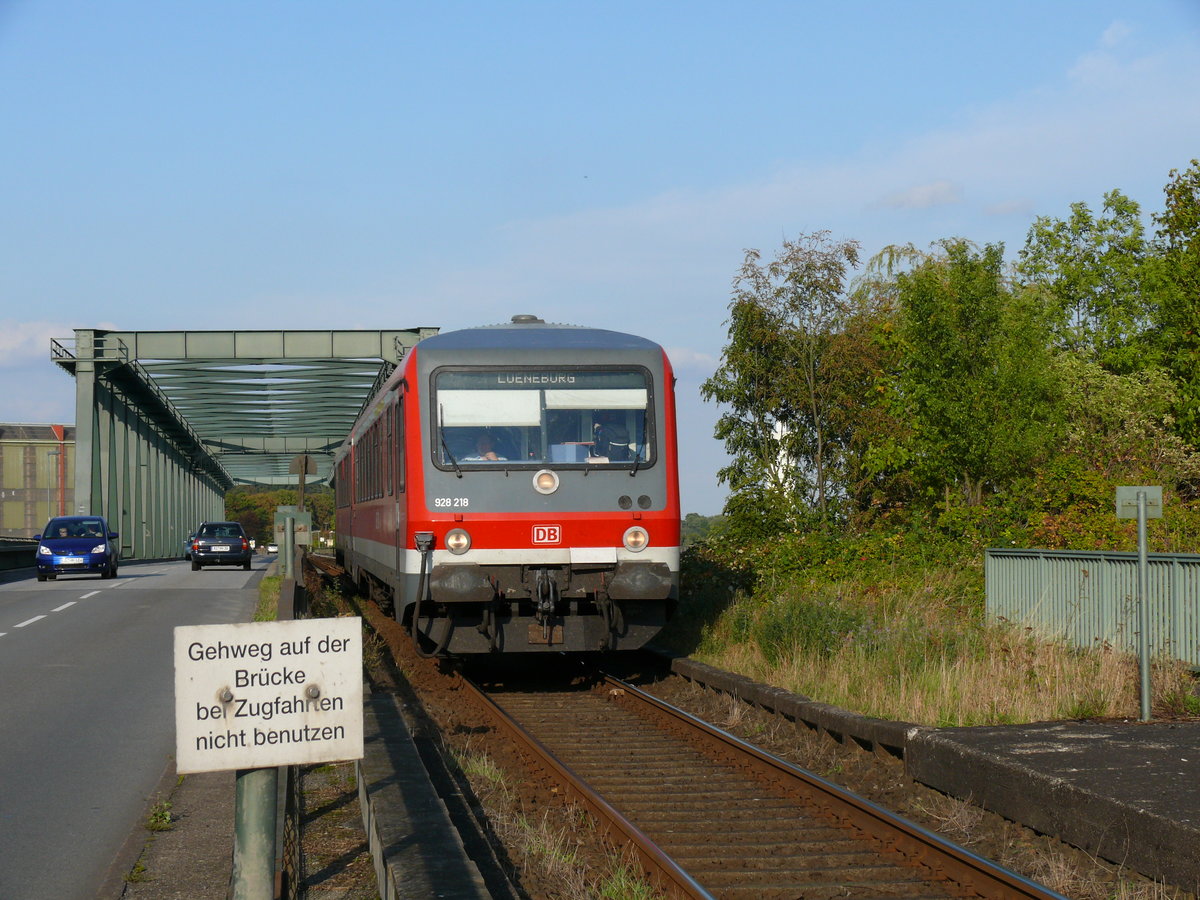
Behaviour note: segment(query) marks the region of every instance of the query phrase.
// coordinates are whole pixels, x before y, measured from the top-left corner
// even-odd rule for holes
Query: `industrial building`
[[[54,424],[0,424],[0,537],[29,538],[39,533],[51,516],[74,514],[75,426]]]

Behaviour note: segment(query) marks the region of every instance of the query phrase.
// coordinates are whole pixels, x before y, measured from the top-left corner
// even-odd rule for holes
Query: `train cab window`
[[[639,369],[527,369],[515,370],[443,369],[434,374],[435,461],[440,467],[513,465],[648,466],[655,460],[652,395],[648,372]]]

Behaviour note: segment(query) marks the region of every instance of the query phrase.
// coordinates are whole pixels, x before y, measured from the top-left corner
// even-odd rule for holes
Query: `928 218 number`
[[[469,505],[469,498],[465,497],[436,497],[433,502],[434,508],[467,508]]]

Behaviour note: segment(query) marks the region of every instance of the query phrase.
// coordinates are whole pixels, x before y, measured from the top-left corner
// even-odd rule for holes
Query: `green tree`
[[[276,488],[256,486],[239,486],[230,490],[225,497],[226,514],[230,519],[240,521],[250,535],[263,544],[274,540],[274,517],[278,506],[297,506],[298,492],[295,488]],[[324,531],[332,528],[334,519],[334,500],[332,491],[325,485],[307,485],[305,493],[305,510],[312,514],[313,531]]]
[[[1176,410],[1177,427],[1181,436],[1192,446],[1200,445],[1200,162],[1194,159],[1185,171],[1172,170],[1165,190],[1166,200],[1164,211],[1155,217],[1159,247],[1162,253],[1160,311],[1161,333],[1165,362],[1179,386]]]
[[[1152,325],[1152,297],[1146,286],[1146,263],[1151,250],[1146,239],[1138,204],[1115,190],[1105,194],[1102,214],[1096,218],[1085,203],[1071,204],[1071,215],[1065,220],[1039,216],[1029,231],[1016,268],[1026,286],[1040,290],[1047,308],[1054,346],[1097,362],[1112,371],[1131,372],[1145,365],[1145,338]]]
[[[1055,362],[1063,389],[1062,399],[1066,422],[1062,450],[1079,460],[1082,466],[1108,478],[1124,476],[1138,477],[1151,471],[1164,480],[1195,479],[1200,473],[1200,460],[1174,431],[1172,411],[1177,402],[1175,383],[1163,369],[1152,367],[1126,375],[1109,372],[1096,362],[1064,353]]]
[[[697,513],[687,513],[681,523],[681,547],[685,548],[704,541],[712,534],[715,528],[720,526],[722,520],[721,516],[709,517],[703,516]]]
[[[948,502],[955,486],[968,506],[979,504],[986,490],[999,488],[1030,469],[1054,444],[1062,431],[1055,404],[1056,390],[1043,311],[1032,292],[1011,290],[1004,275],[1002,245],[986,245],[980,252],[961,239],[940,241],[939,250],[910,272],[897,275],[903,355],[897,387],[911,418],[914,475],[920,483],[942,492]]]
[[[838,480],[852,516],[883,511],[912,499],[912,481],[908,471],[912,433],[902,403],[898,402],[895,376],[901,360],[901,344],[896,338],[896,313],[889,295],[856,292],[856,306],[841,330],[831,338],[829,350],[822,358],[821,380],[831,388],[829,418],[839,449]]]
[[[838,448],[830,418],[832,387],[823,379],[823,358],[848,311],[844,287],[847,270],[858,262],[859,244],[853,241],[831,242],[827,231],[785,242],[777,256],[764,265],[758,250],[748,250],[733,284],[727,342],[718,371],[701,386],[702,395],[727,407],[717,423],[716,436],[724,442],[732,460],[718,475],[732,489],[726,511],[733,517],[756,515],[772,520],[772,528],[793,526],[813,508],[821,518],[827,517]]]

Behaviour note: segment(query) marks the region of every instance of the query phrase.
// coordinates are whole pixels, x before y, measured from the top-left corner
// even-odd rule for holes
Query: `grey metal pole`
[[[1138,564],[1137,581],[1139,629],[1140,719],[1147,722],[1151,716],[1151,689],[1149,651],[1149,616],[1147,592],[1147,567],[1146,491],[1137,491]]]
[[[235,812],[235,836],[231,891],[232,900],[274,900],[275,888],[275,853],[278,768],[238,769],[236,777]]]
[[[295,528],[295,518],[291,516],[285,517],[284,540],[284,578],[294,578]]]

